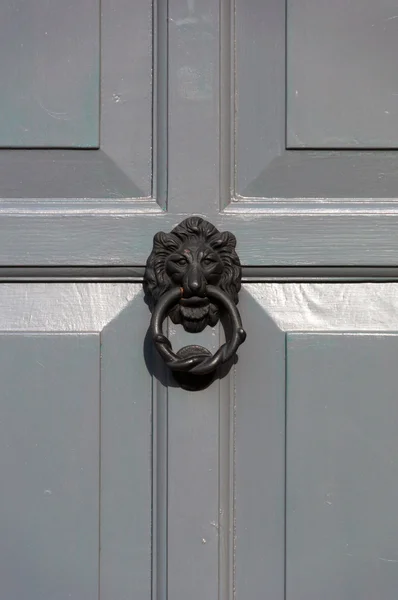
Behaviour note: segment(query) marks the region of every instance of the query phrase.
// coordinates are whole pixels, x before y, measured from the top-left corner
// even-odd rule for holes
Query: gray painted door
[[[287,0],[34,0],[3,0],[0,9],[0,258],[0,472],[2,484],[0,499],[0,596],[8,600],[333,600],[396,600],[398,585],[397,477],[398,451],[395,359],[398,327],[398,234],[397,181],[398,148],[397,9],[390,0]],[[240,309],[248,336],[233,369],[202,392],[185,392],[173,381],[154,352],[147,333],[150,315],[142,294],[143,269],[154,232],[169,229],[193,213],[235,233],[245,274]],[[214,351],[225,336],[221,326],[192,336],[169,323],[168,332],[176,349],[194,340]]]
[[[2,596],[8,599],[48,599],[149,598],[151,586],[151,379],[145,368],[142,344],[146,329],[140,288],[138,284],[70,283],[66,284],[38,283],[3,283],[0,287],[0,346],[1,350],[0,439],[1,448],[0,475],[2,486],[0,505],[0,572]]]

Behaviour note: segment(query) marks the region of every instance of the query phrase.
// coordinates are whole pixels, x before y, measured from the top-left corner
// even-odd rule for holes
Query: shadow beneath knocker
[[[170,370],[166,365],[157,351],[154,345],[151,334],[150,327],[148,327],[144,341],[143,348],[145,362],[148,372],[160,382],[164,387],[179,387],[178,383],[173,378]]]
[[[223,311],[220,316],[220,323],[224,330],[225,334],[225,340],[231,339],[233,334],[232,329],[232,324],[229,318],[227,313]],[[230,360],[220,366],[218,370],[220,379],[226,377],[230,372],[233,366],[237,364],[239,359],[236,353]]]
[[[166,365],[157,351],[153,342],[152,338],[150,324],[144,337],[143,350],[144,358],[147,369],[151,376],[155,377],[163,386],[168,387],[179,387],[179,386],[172,376],[170,369]],[[144,293],[144,302],[148,307],[151,314],[152,314],[154,308],[154,304],[152,296],[148,292],[144,283],[143,287]]]

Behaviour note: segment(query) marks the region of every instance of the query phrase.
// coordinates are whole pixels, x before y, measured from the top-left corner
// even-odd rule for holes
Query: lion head
[[[175,324],[181,323],[188,332],[201,332],[207,325],[213,326],[219,321],[219,308],[206,297],[206,285],[216,285],[228,294],[237,304],[241,278],[240,262],[235,250],[236,244],[236,237],[230,232],[220,233],[213,225],[199,217],[192,217],[183,221],[169,233],[159,232],[154,237],[153,249],[147,261],[144,279],[145,292],[151,296],[154,303],[169,289],[177,286],[182,289],[182,296],[178,304],[171,310],[169,316]]]

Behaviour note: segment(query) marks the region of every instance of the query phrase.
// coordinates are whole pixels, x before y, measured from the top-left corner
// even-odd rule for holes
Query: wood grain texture
[[[275,205],[260,212],[258,206],[230,205],[226,211],[211,218],[216,227],[234,232],[239,241],[238,252],[243,265],[255,266],[396,266],[398,251],[398,218],[394,205],[370,206],[365,202],[352,210],[347,203],[341,207],[318,209],[304,204],[295,210]],[[117,210],[106,202],[102,209],[100,203],[85,203],[82,208],[67,206],[60,211],[54,203],[35,206],[34,202],[17,207],[13,202],[3,204],[3,212],[0,206],[0,266],[72,266],[115,266],[144,265],[151,249],[153,235],[160,230],[169,231],[189,214],[162,214],[153,203],[124,202]],[[208,218],[207,214],[199,213]]]
[[[398,327],[398,283],[365,283],[353,284],[337,283],[333,284],[321,283],[293,283],[275,284],[246,284],[245,289],[267,313],[282,331],[356,331],[395,331]]]
[[[373,345],[375,338],[388,338],[398,327],[398,284],[382,283],[380,277],[397,278],[398,234],[395,152],[285,152],[285,3],[274,0],[237,0],[234,6],[226,0],[170,0],[166,2],[103,0],[101,27],[101,137],[99,150],[0,151],[0,322],[6,355],[8,338],[18,338],[24,345],[21,382],[15,378],[11,358],[7,356],[3,375],[11,395],[3,400],[10,416],[10,431],[19,432],[12,409],[21,394],[31,418],[23,425],[34,440],[34,407],[38,406],[43,429],[51,415],[45,402],[56,395],[54,423],[64,442],[54,453],[67,461],[71,453],[66,436],[81,431],[85,406],[77,401],[84,385],[95,391],[86,398],[94,408],[97,438],[85,450],[93,467],[87,495],[95,506],[80,532],[70,514],[79,503],[64,504],[61,536],[87,534],[80,551],[89,557],[87,575],[70,555],[65,562],[79,584],[105,599],[148,600],[232,600],[302,600],[285,596],[286,337],[306,332],[338,337],[342,357],[355,355],[346,341],[352,333],[371,338],[372,351],[362,347],[364,360],[356,372],[371,378],[371,352],[378,356],[377,378],[382,416],[387,419],[393,400],[390,386],[385,393],[382,386],[383,362],[393,363],[394,347]],[[221,230],[234,231],[247,279],[238,304],[248,336],[233,371],[201,392],[189,393],[180,389],[155,355],[147,331],[150,315],[142,294],[142,275],[155,232],[168,231],[192,213],[205,217]],[[317,409],[321,391],[312,384],[311,352],[303,358],[301,345],[293,376],[299,377],[301,361],[305,362],[307,381],[297,384],[298,413],[288,425],[298,462],[303,442],[297,429],[307,394]],[[174,349],[198,341],[213,351],[223,342],[223,328],[208,329],[193,338],[179,327],[168,328]],[[357,382],[351,382],[338,355],[329,375],[341,379],[336,421],[344,417],[344,393],[353,397],[355,411],[362,411]],[[378,283],[257,283],[262,277],[376,278]],[[395,561],[384,536],[385,518],[379,515],[375,521],[383,526],[376,549],[365,528],[358,537],[370,554]],[[312,547],[297,558],[301,535],[292,535],[290,514],[288,545],[297,570],[287,571],[292,583],[315,551]],[[32,363],[31,337],[49,353],[48,362],[58,379],[35,383],[44,368]],[[362,569],[335,593],[343,598],[351,584],[365,590]],[[40,540],[39,550],[54,545],[53,563],[62,564],[64,551],[51,540]],[[314,476],[299,463],[308,486],[308,503],[314,502]],[[80,366],[75,345],[87,338],[89,358]],[[393,520],[390,503],[372,495],[377,507]],[[375,389],[364,384],[365,405],[374,407]],[[318,523],[319,536],[336,524],[332,521]],[[66,339],[65,372],[57,365]],[[380,439],[383,427],[365,429],[361,430]],[[396,575],[387,573],[384,591],[389,592]],[[48,352],[46,335],[57,340],[54,352]],[[325,460],[320,449],[317,475],[321,478]],[[324,432],[327,426],[318,413],[314,425]],[[77,383],[69,389],[66,379],[77,372]],[[325,585],[321,568],[313,585]],[[318,385],[325,369],[320,352]],[[51,466],[46,456],[35,472]],[[390,456],[394,436],[387,428]],[[349,466],[365,464],[351,455]],[[7,502],[12,505],[13,490],[6,489]],[[70,421],[60,418],[71,405]],[[325,553],[315,557],[325,569]],[[371,517],[370,502],[361,513]],[[320,542],[316,532],[312,532],[314,547]],[[86,362],[89,381],[81,372]],[[302,593],[314,593],[309,583]],[[355,559],[367,567],[359,552]],[[297,483],[290,477],[288,491]]]
[[[4,151],[0,153],[0,266],[115,266],[144,265],[150,249],[152,236],[159,230],[169,230],[184,218],[193,214],[203,215],[221,229],[229,229],[237,235],[242,264],[253,266],[394,266],[398,252],[398,227],[395,191],[395,153],[282,153],[278,116],[283,95],[279,71],[283,49],[280,26],[284,19],[279,5],[271,10],[273,27],[271,38],[262,34],[266,6],[253,4],[250,10],[237,3],[236,22],[236,80],[231,80],[232,61],[225,49],[220,66],[218,53],[220,36],[233,45],[233,14],[222,4],[222,34],[220,30],[218,4],[187,5],[177,0],[169,5],[170,21],[157,25],[157,60],[162,92],[157,99],[157,120],[162,120],[156,166],[160,205],[165,208],[167,192],[170,200],[167,213],[150,197],[152,168],[149,161],[151,142],[151,108],[147,100],[150,82],[144,74],[151,63],[149,46],[143,40],[133,66],[139,71],[137,97],[125,96],[133,120],[144,127],[136,139],[131,137],[129,127],[121,125],[125,103],[109,100],[129,61],[110,75],[111,63],[108,54],[117,58],[117,52],[132,57],[134,42],[124,35],[115,47],[111,42],[121,27],[118,13],[126,16],[123,25],[131,20],[130,7],[120,1],[120,11],[112,11],[105,1],[103,20],[105,108],[102,119],[109,119],[109,136],[104,137],[105,151]],[[228,85],[235,85],[238,99],[236,156],[239,180],[239,164],[249,164],[251,171],[244,176],[246,197],[239,196],[220,212],[220,207],[228,204],[228,182],[232,159],[226,129],[231,111]],[[242,86],[249,74],[254,45],[267,73],[277,80],[266,90],[279,95],[265,104],[261,94]],[[151,10],[147,2],[141,1],[135,22],[141,33],[151,29]],[[142,138],[148,139],[147,150],[136,161],[125,146],[144,149]],[[130,165],[138,169],[135,175],[112,154],[116,145]],[[159,59],[161,48],[170,50],[170,64]],[[275,52],[266,53],[263,44],[271,40]],[[249,37],[251,14],[256,14],[256,25]],[[265,145],[279,139],[270,155]],[[255,132],[250,124],[252,114],[257,115]],[[167,19],[167,10],[157,13],[157,19]],[[263,127],[267,123],[273,123],[269,136]],[[268,117],[264,112],[265,107],[274,107]]]

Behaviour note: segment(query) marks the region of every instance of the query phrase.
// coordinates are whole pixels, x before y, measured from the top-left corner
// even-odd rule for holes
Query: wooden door
[[[142,299],[142,283],[133,266],[143,264],[151,236],[165,216],[152,191],[154,174],[152,151],[154,125],[152,116],[153,80],[153,7],[148,0],[134,2],[86,0],[25,1],[7,0],[0,7],[0,72],[2,80],[0,131],[0,224],[1,234],[0,335],[2,348],[0,408],[2,496],[0,502],[0,596],[13,600],[71,600],[150,598],[152,587],[152,505],[153,483],[152,382],[143,351],[149,313]]]
[[[0,525],[0,582],[7,600],[150,600],[315,600],[323,598],[395,600],[398,579],[395,507],[398,491],[395,474],[398,452],[395,431],[395,349],[397,328],[398,226],[396,192],[398,151],[396,57],[398,19],[391,1],[253,0],[53,0],[6,0],[0,9],[0,73],[2,77],[0,128],[0,338],[2,346],[0,409],[1,476]],[[194,213],[237,235],[244,283],[239,306],[248,335],[233,369],[203,391],[186,392],[172,379],[153,348],[147,331],[150,317],[141,289],[144,267],[156,231],[169,229]],[[167,331],[175,349],[193,341],[215,351],[224,335],[220,326],[193,335],[170,323]]]

